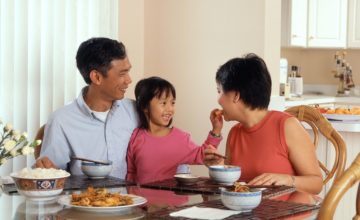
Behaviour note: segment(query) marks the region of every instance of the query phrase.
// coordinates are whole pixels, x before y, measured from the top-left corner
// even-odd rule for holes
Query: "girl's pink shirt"
[[[176,173],[177,165],[184,164],[203,164],[204,151],[209,144],[217,147],[223,138],[219,138],[213,137],[209,134],[202,146],[195,144],[191,139],[190,134],[174,127],[168,135],[163,137],[157,137],[153,136],[143,129],[135,129],[130,139],[127,156],[127,164],[128,168],[126,179],[138,183],[143,184],[162,180],[172,178]]]
[[[240,180],[247,182],[259,175],[265,173],[278,173],[294,175],[295,172],[289,159],[288,147],[285,140],[284,127],[285,120],[292,116],[286,113],[277,111],[270,111],[261,122],[250,128],[243,127],[240,123],[232,127],[228,136],[227,148],[229,148],[231,156],[230,164],[236,165],[241,167],[241,175]]]

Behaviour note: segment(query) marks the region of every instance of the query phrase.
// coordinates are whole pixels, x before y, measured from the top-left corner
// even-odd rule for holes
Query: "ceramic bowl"
[[[15,183],[18,192],[25,197],[30,200],[37,201],[51,200],[57,197],[63,190],[65,183],[66,178],[71,175],[68,173],[62,176],[56,177],[38,177],[34,178],[28,177],[22,177],[17,174],[19,173],[13,173],[9,176],[11,176]]]
[[[214,166],[209,166],[209,175],[212,180],[218,183],[226,185],[231,185],[239,179],[241,175],[241,168],[237,166],[225,165],[212,165]]]
[[[191,174],[177,174],[175,175],[174,176],[174,177],[179,184],[187,185],[191,185],[196,184],[196,183],[199,179],[199,177]]]
[[[107,165],[91,162],[82,161],[81,164],[81,168],[82,172],[90,178],[93,179],[99,179],[107,177],[110,173],[112,169],[112,161],[103,161],[110,163]]]
[[[221,200],[224,206],[225,206],[230,209],[244,212],[248,212],[255,208],[260,204],[262,196],[262,190],[258,189],[251,189],[250,192],[239,192],[229,191],[229,190],[222,187],[221,188]]]

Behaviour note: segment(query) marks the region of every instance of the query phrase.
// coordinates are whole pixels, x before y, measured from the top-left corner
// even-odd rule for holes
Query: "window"
[[[91,37],[106,37],[118,39],[118,0],[56,0],[52,1],[44,0],[0,0],[0,118],[5,122],[12,123],[15,128],[21,131],[27,131],[30,139],[34,137],[38,128],[47,121],[48,117],[53,111],[76,98],[81,89],[85,84],[81,76],[76,69],[75,55],[78,47],[81,42]],[[31,154],[28,158],[22,157],[15,158],[0,167],[0,175],[7,175],[11,172],[33,164],[34,158]]]

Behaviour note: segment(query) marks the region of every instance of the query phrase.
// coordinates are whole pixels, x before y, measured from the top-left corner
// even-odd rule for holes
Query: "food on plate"
[[[131,197],[126,195],[122,195],[118,193],[112,193],[108,192],[106,188],[100,188],[96,189],[92,187],[88,187],[86,191],[78,194],[77,193],[73,193],[71,197],[72,197],[71,203],[72,205],[83,206],[102,207],[119,206],[130,205],[134,203],[132,198]]]
[[[239,182],[235,182],[233,186],[233,190],[231,191],[238,192],[250,192],[250,188],[248,186],[244,185]]]
[[[318,111],[323,114],[333,114],[350,115],[360,115],[360,107],[356,107],[348,108],[340,107],[332,109],[329,108],[317,107]]]

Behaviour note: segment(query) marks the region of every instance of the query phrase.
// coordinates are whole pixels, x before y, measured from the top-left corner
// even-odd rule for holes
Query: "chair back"
[[[319,160],[319,164],[325,175],[323,182],[325,184],[333,177],[335,176],[335,179],[340,176],[343,172],[345,167],[346,159],[346,146],[344,141],[341,135],[334,129],[329,121],[315,108],[310,106],[304,105],[299,105],[301,106],[296,106],[286,109],[285,112],[289,113],[296,117],[299,121],[307,123],[312,129],[314,134],[314,140],[313,142],[316,148],[318,145],[319,135],[319,131],[324,137],[330,141],[335,149],[335,161],[331,169],[329,169]]]
[[[348,189],[355,185],[355,183],[359,182],[360,178],[360,153],[359,153],[349,168],[345,170],[345,171],[333,184],[328,193],[325,197],[321,205],[317,218],[319,220],[329,220],[333,219],[334,214],[339,201]],[[356,214],[353,218],[353,220],[360,220],[360,184],[357,191],[356,208]]]
[[[42,141],[44,136],[44,132],[45,126],[44,124],[43,126],[39,128],[35,137],[35,140],[40,140]],[[38,145],[35,149],[34,154],[35,159],[36,159],[40,156],[41,148],[42,144]]]

